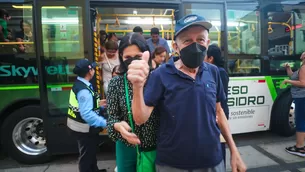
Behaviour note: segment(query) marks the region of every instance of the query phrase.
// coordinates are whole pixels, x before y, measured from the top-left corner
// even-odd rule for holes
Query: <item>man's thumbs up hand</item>
[[[146,51],[141,55],[142,59],[140,60],[133,60],[131,64],[128,67],[127,77],[129,81],[133,84],[133,87],[137,87],[139,88],[143,87],[146,81],[147,77],[149,73],[149,67],[148,63],[150,55],[151,54],[147,51]]]

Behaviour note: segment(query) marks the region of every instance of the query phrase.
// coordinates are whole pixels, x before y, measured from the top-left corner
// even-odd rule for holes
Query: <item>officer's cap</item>
[[[75,66],[73,70],[73,73],[77,75],[84,74],[88,73],[91,69],[94,69],[97,65],[94,61],[94,63],[89,62],[88,59],[82,59],[78,61],[77,61]]]

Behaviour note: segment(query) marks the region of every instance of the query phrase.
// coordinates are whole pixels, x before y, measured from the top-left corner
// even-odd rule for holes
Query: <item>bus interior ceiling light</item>
[[[20,5],[21,6],[17,5],[12,5],[13,8],[20,9],[32,9],[32,6],[30,5],[22,5],[24,6]],[[41,8],[50,9],[66,9],[66,7],[64,6],[45,6]]]
[[[287,1],[282,1],[281,4],[290,5],[296,5],[302,2],[303,1],[296,1],[291,0]]]
[[[127,24],[152,24],[153,22],[153,18],[151,17],[128,17],[124,20],[120,20],[120,23]],[[169,18],[155,18],[155,24],[168,24],[168,25],[172,24],[172,20]],[[227,26],[232,27],[240,26],[241,27],[246,26],[246,24],[242,22],[227,21]],[[113,23],[113,20],[111,19],[103,19],[105,20],[101,21],[101,24],[109,23]],[[211,21],[212,25],[215,26],[221,26],[221,22],[219,21]]]
[[[155,19],[153,22],[153,18],[151,17],[143,17],[145,18],[137,17],[127,17],[127,20],[125,20],[126,24],[151,24],[155,21],[155,24],[172,24],[172,20],[169,18],[155,18]]]
[[[79,22],[78,18],[42,18],[42,23],[45,24],[56,24],[60,23],[71,24],[78,24]]]

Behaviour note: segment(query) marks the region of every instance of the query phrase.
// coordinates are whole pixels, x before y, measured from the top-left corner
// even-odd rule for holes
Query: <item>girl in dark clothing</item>
[[[221,51],[219,47],[217,45],[213,44],[214,45],[210,45],[207,52],[207,56],[205,60],[205,61],[213,64],[217,66],[219,70],[221,78],[222,84],[223,82],[223,86],[225,93],[226,97],[228,97],[228,89],[229,77],[227,72],[224,68],[224,59],[225,58],[221,57]],[[221,102],[221,104],[227,118],[228,120],[229,114],[229,109],[227,103],[228,99],[225,99],[227,100]]]
[[[219,47],[217,45],[213,44],[214,45],[210,45],[208,49],[206,58],[205,59],[206,62],[211,63],[217,66],[219,70],[221,79],[225,93],[226,97],[227,98],[223,101],[221,101],[221,105],[228,120],[229,118],[229,109],[227,104],[228,98],[228,88],[229,78],[228,74],[224,68],[224,59],[225,58],[221,57],[221,51]],[[224,163],[226,159],[226,154],[225,145],[226,144],[222,143],[222,147],[224,159]]]

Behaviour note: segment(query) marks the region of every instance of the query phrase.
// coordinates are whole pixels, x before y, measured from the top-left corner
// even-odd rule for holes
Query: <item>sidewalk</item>
[[[6,169],[0,170],[0,172],[78,172],[78,167],[76,162],[72,162],[74,163],[66,164],[57,164],[45,165],[30,167],[14,168],[10,169]],[[108,172],[113,172],[115,167],[115,160],[109,160],[107,161],[98,161],[98,166],[100,167],[107,168]]]
[[[286,141],[271,143],[263,144],[245,145],[239,146],[240,153],[248,168],[247,172],[301,172],[305,172],[305,158],[303,158],[291,155],[285,152],[284,148],[293,145],[294,141]],[[0,169],[0,172],[25,172],[29,171],[34,172],[78,172],[77,167],[77,161],[66,162],[61,164],[57,163],[46,165],[33,166],[17,168],[4,169]],[[98,164],[100,168],[107,168],[109,172],[113,172],[115,165],[115,160],[99,160]],[[227,171],[230,172],[231,170],[229,162],[230,158],[228,149],[227,152]]]
[[[253,171],[262,172],[294,172],[298,171],[305,172],[305,158],[295,156],[287,153],[284,149],[289,146],[296,144],[294,141],[285,141],[283,142],[271,143],[267,144],[263,144],[248,146],[244,146],[238,147],[242,157],[248,168],[247,172],[255,172]],[[227,171],[231,171],[230,164],[227,163]],[[227,156],[227,162],[229,162],[230,158],[231,157]],[[229,155],[229,151],[227,149],[227,155]]]

